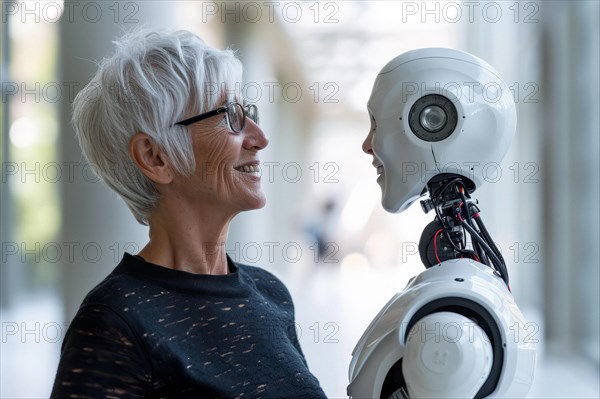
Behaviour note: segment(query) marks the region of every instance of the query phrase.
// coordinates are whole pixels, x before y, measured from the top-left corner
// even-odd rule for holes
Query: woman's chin
[[[264,194],[260,193],[261,194],[254,195],[246,201],[245,201],[243,206],[242,207],[242,211],[248,211],[255,210],[263,208],[266,204],[266,198]]]
[[[266,198],[263,193],[263,195],[262,195],[256,199],[255,207],[252,209],[259,209],[263,208],[266,204]]]

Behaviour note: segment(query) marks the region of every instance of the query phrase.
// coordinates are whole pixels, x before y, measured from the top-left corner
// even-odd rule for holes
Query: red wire
[[[441,261],[438,256],[437,251],[437,237],[440,232],[444,230],[441,228],[437,230],[434,236],[434,252],[436,259],[439,262],[437,263],[441,263]]]

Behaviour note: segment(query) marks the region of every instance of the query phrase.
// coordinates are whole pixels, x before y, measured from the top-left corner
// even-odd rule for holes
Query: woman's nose
[[[246,125],[243,130],[245,136],[244,143],[244,147],[248,149],[256,150],[256,151],[264,149],[269,143],[269,139],[260,127],[254,122],[250,120],[246,120]]]

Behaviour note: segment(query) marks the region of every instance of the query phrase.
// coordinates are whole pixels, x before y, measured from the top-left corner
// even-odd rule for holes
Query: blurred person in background
[[[101,62],[98,72],[74,100],[73,122],[84,155],[100,172],[103,181],[123,198],[139,223],[149,226],[149,243],[136,255],[125,253],[117,267],[87,295],[72,322],[65,338],[51,397],[55,398],[76,397],[311,397],[325,397],[317,379],[310,373],[295,331],[294,308],[290,293],[280,280],[263,269],[234,263],[225,252],[229,223],[236,214],[265,206],[265,197],[261,188],[258,152],[267,146],[269,140],[258,125],[258,108],[245,104],[235,90],[242,80],[242,66],[231,51],[213,49],[189,31],[159,32],[140,31],[123,36],[116,44],[116,54]]]

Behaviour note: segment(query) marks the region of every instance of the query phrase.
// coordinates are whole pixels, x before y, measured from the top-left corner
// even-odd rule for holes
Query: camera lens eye
[[[430,94],[417,99],[411,107],[407,118],[410,129],[415,136],[422,140],[429,142],[436,142],[443,141],[455,132],[458,122],[458,114],[455,106],[450,99],[444,96],[436,94]]]
[[[440,107],[436,105],[430,105],[425,107],[420,114],[419,120],[422,127],[426,130],[430,132],[436,132],[441,130],[445,126],[447,118],[445,111]]]

